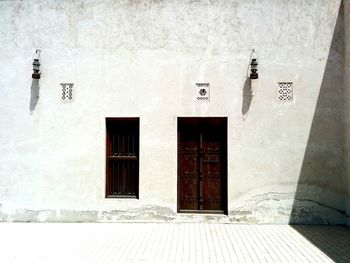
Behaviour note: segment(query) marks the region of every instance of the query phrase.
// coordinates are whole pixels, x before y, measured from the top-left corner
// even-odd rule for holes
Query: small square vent
[[[65,102],[68,102],[73,101],[74,98],[73,89],[74,84],[72,83],[61,83],[61,100]]]
[[[279,82],[278,85],[277,99],[280,101],[284,102],[293,101],[293,83],[291,82]]]

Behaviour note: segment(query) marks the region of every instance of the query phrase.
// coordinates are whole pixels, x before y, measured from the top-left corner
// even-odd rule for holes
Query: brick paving
[[[335,227],[321,226],[255,225],[244,225],[204,223],[121,223],[107,224],[99,223],[64,224],[48,223],[44,224],[2,223],[0,227],[0,261],[5,263],[18,262],[48,263],[55,262],[82,262],[86,263],[91,262],[105,263],[118,262],[231,262],[265,262],[269,263],[278,262],[350,262],[350,228],[337,226]]]

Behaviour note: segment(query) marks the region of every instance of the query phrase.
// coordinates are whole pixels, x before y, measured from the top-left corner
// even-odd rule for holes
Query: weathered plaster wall
[[[260,223],[289,223],[294,210],[294,223],[344,223],[343,130],[341,119],[343,109],[340,71],[343,64],[343,56],[338,49],[340,37],[332,41],[338,19],[340,1],[261,0],[251,1],[91,1],[0,1],[0,8],[0,122],[0,219],[6,221],[105,221],[128,220],[217,220],[229,222]],[[177,150],[176,121],[178,116],[227,116],[229,148],[228,192],[229,216],[205,217],[176,215]],[[105,117],[123,117],[140,116],[140,200],[119,200],[105,199]],[[252,47],[259,51],[260,77],[254,88],[256,93],[252,99],[245,96],[247,67]],[[292,81],[294,85],[294,101],[289,103],[280,103],[275,99],[278,81]],[[42,78],[37,86],[32,87],[32,55],[37,47],[42,50]],[[208,104],[195,101],[194,86],[195,82],[211,82],[211,100]],[[74,103],[60,102],[60,86],[61,82],[73,82],[76,90]],[[327,99],[318,104],[321,87],[336,82],[326,90]],[[313,125],[316,112],[322,112],[321,125]],[[308,197],[295,200],[296,195],[303,192],[311,193]],[[37,103],[33,97],[39,89],[40,97]],[[309,146],[311,134],[317,140]],[[319,148],[316,142],[326,140]],[[300,181],[301,175],[310,179]],[[323,196],[320,204],[319,195]]]
[[[344,33],[345,31],[344,38],[344,57],[345,61],[344,66],[344,90],[345,112],[344,116],[345,130],[345,150],[346,156],[345,160],[346,174],[346,183],[347,188],[346,203],[346,210],[348,219],[347,221],[350,226],[350,156],[349,152],[350,148],[350,117],[349,119],[350,113],[350,0],[344,0]]]

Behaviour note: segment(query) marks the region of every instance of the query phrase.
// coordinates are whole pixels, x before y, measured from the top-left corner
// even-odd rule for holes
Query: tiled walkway
[[[5,263],[16,262],[50,263],[55,262],[65,263],[72,262],[96,262],[100,263],[129,262],[242,262],[342,262],[350,262],[350,228],[340,227],[306,226],[247,225],[188,223],[128,223],[102,224],[15,224],[1,223],[0,228],[0,261]]]

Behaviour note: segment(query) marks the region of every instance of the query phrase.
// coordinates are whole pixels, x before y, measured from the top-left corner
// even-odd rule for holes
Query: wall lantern
[[[251,56],[250,71],[251,69],[250,78],[251,79],[258,79],[258,72],[257,74],[258,67],[257,54],[253,48]]]
[[[40,79],[40,74],[41,76],[40,69],[40,52],[41,52],[40,50],[36,50],[35,54],[33,56],[33,64],[32,62],[33,67],[33,71],[34,71],[32,75],[32,78],[35,79]]]

